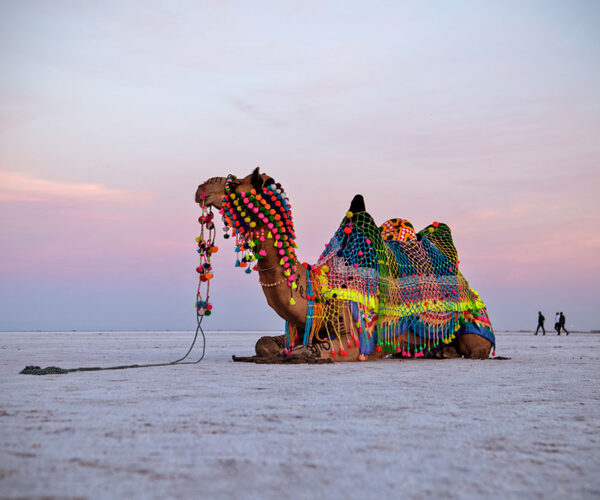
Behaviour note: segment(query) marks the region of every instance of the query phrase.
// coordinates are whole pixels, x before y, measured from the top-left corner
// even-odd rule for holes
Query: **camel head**
[[[232,234],[236,239],[236,252],[238,256],[235,266],[244,267],[253,261],[266,257],[268,251],[273,252],[284,270],[284,274],[289,280],[288,286],[294,289],[296,257],[295,252],[296,247],[293,220],[289,200],[280,184],[275,182],[270,176],[260,173],[258,166],[252,173],[242,178],[232,176],[211,178],[197,188],[195,200],[204,207],[216,207],[221,215],[224,224],[225,238],[229,237],[228,231],[232,229]],[[267,244],[267,239],[272,239],[271,245]],[[250,273],[250,267],[245,271]],[[295,303],[292,299],[291,304]]]
[[[195,202],[221,209],[226,186],[228,179],[227,177],[213,177],[198,186],[195,196]],[[237,178],[228,176],[234,180],[230,180],[229,187],[230,192],[248,192],[253,189],[260,191],[263,187],[271,184],[275,184],[275,180],[266,174],[261,174],[258,166],[252,173],[242,178]]]

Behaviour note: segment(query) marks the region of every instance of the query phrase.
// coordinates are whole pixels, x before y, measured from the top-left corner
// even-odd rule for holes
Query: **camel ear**
[[[351,203],[349,210],[350,211],[354,213],[362,212],[366,211],[366,209],[364,199],[362,195],[358,194],[356,195],[355,195]]]
[[[262,189],[263,183],[260,175],[259,168],[260,167],[256,167],[252,173],[251,176],[251,182],[252,186],[256,189]]]

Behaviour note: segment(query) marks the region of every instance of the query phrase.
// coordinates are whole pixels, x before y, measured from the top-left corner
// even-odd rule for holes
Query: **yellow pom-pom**
[[[290,305],[295,305],[296,303],[294,299],[292,297],[290,300]]]
[[[352,213],[354,212],[349,211],[346,213],[346,217],[350,219],[351,218],[352,218],[354,214]]]
[[[284,275],[287,276],[285,277],[290,276],[290,274],[291,274],[289,270],[285,270],[284,273]]]
[[[272,239],[273,237],[271,232],[269,231],[267,238]]]
[[[248,223],[251,221],[250,217],[245,217],[244,220],[247,224]]]
[[[296,290],[297,288],[297,284],[294,282],[293,281],[291,288],[292,290]]]
[[[250,221],[250,227],[254,228],[255,226],[256,228],[256,222],[252,221],[251,223]]]
[[[432,227],[431,226],[428,230],[429,233],[433,233],[434,232],[434,228]]]
[[[195,240],[196,242],[200,242],[200,238],[201,240],[200,236],[196,237]]]

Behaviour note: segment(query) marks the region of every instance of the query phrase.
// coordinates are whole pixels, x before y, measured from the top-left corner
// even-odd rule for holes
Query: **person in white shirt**
[[[567,329],[565,327],[566,320],[564,315],[563,312],[560,312],[559,319],[559,336],[560,334],[560,329],[564,330],[566,333],[566,335],[569,335],[569,333]]]

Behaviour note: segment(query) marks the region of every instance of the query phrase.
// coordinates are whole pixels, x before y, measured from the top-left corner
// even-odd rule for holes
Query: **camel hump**
[[[360,194],[356,194],[352,200],[351,205],[350,203],[349,211],[355,213],[367,211],[366,210],[364,199],[362,195]]]

